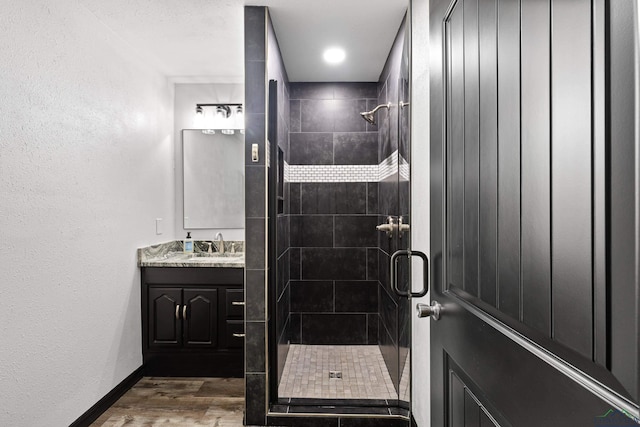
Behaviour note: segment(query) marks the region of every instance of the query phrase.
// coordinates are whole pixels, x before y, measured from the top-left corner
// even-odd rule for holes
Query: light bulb
[[[341,48],[336,47],[332,47],[325,50],[323,54],[323,57],[326,62],[330,64],[337,64],[343,62],[346,57],[345,51]]]

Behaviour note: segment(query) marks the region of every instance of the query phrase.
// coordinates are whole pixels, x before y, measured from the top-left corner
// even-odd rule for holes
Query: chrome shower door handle
[[[408,250],[399,250],[393,253],[390,260],[390,275],[391,287],[398,296],[410,298],[415,297],[422,297],[426,295],[428,291],[429,269],[428,258],[424,252]],[[400,256],[407,256],[409,259],[413,256],[419,256],[423,261],[423,266],[424,270],[423,277],[423,286],[422,290],[418,292],[404,291],[399,289],[397,278],[397,263]]]

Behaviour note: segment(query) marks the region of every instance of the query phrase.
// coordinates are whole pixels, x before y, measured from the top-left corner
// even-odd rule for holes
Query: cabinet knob
[[[175,316],[176,320],[180,320],[180,306],[181,305],[177,304],[175,310]]]
[[[245,302],[243,301],[234,301],[233,300],[232,305],[237,306],[244,306],[245,304]]]
[[[245,334],[243,333],[233,333],[232,335],[235,337],[240,338],[244,338],[245,336]]]
[[[183,307],[183,319],[186,320],[187,318],[187,307],[186,303]]]

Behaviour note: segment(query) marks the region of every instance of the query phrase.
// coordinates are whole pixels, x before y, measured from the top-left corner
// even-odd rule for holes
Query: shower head
[[[374,114],[381,108],[385,108],[389,109],[391,107],[391,103],[386,103],[388,104],[383,104],[379,105],[372,110],[371,111],[363,112],[360,113],[364,120],[371,124],[376,125],[376,122]]]
[[[362,112],[360,113],[364,120],[365,120],[369,123],[375,125],[376,123],[374,116],[372,112]]]

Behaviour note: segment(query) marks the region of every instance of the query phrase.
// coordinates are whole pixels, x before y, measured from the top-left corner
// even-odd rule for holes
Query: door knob
[[[436,321],[439,320],[441,315],[442,309],[442,305],[437,302],[438,301],[433,301],[431,305],[419,303],[416,305],[417,313],[418,318],[431,317]]]

